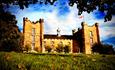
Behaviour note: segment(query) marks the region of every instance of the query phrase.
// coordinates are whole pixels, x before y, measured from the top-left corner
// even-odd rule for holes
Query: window
[[[59,47],[63,47],[63,42],[61,40],[58,44]]]
[[[92,31],[90,31],[90,37],[94,36],[93,35]]]
[[[32,43],[35,43],[35,28],[32,28]]]
[[[93,43],[93,38],[90,38],[90,44],[92,47]]]
[[[51,41],[51,45],[55,44],[54,43],[54,41]]]
[[[35,45],[35,28],[32,28],[32,51],[34,49]]]
[[[44,41],[44,44],[46,44],[46,41]]]
[[[35,28],[32,28],[32,35],[35,35]]]
[[[46,41],[44,41],[44,47],[46,47]]]
[[[35,44],[36,43],[32,43],[32,50],[34,50]]]
[[[90,32],[90,43],[91,47],[93,44],[93,34],[91,30]]]
[[[51,48],[55,47],[54,46],[54,41],[51,41]]]
[[[69,41],[68,43],[69,47],[71,44]]]

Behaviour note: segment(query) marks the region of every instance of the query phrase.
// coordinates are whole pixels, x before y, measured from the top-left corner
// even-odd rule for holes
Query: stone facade
[[[71,51],[69,52],[74,53],[81,53],[90,54],[92,53],[91,48],[94,43],[100,43],[99,34],[98,23],[96,23],[92,26],[88,26],[87,24],[83,22],[81,25],[82,25],[82,28],[80,29],[78,28],[77,32],[76,30],[72,30],[73,35],[60,35],[60,31],[61,30],[57,29],[57,35],[45,34],[44,35],[44,30],[43,26],[44,21],[45,20],[41,19],[40,20],[35,22],[31,22],[28,18],[24,18],[23,21],[23,27],[24,43],[24,48],[27,45],[29,45],[31,49],[39,52],[45,52],[45,46],[50,46],[52,49],[52,51],[55,51],[55,48],[58,47],[59,42],[60,43],[64,45],[62,46],[69,45],[71,49]]]
[[[31,49],[34,50],[38,51],[42,51],[42,45],[43,35],[44,37],[43,32],[43,19],[39,19],[41,20],[35,22],[31,22],[28,18],[23,18],[23,28],[24,42],[24,47],[28,45],[31,46]]]

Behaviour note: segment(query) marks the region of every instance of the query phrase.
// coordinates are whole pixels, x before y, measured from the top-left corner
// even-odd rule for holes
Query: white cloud
[[[38,12],[40,11],[36,12],[38,11],[29,12],[30,8],[28,11],[28,9],[20,10],[16,13],[16,16],[18,20],[18,25],[21,29],[23,26],[23,17],[27,17],[32,21],[36,21],[40,19],[41,18],[43,18],[45,22],[44,24],[45,34],[56,34],[56,31],[58,27],[61,29],[61,34],[65,34],[69,35],[67,34],[72,34],[72,29],[76,29],[74,28],[78,29],[76,28],[81,27],[81,22],[84,20],[88,25],[92,25],[97,22],[99,23],[100,29],[99,27],[100,31],[100,36],[102,41],[103,40],[109,37],[111,37],[115,36],[114,29],[115,31],[115,28],[108,25],[111,25],[111,23],[115,23],[115,21],[113,20],[115,17],[113,17],[112,21],[105,23],[104,24],[104,19],[99,19],[101,20],[94,18],[94,17],[92,13],[89,14],[85,12],[83,12],[84,18],[80,19],[79,20],[79,16],[76,14],[78,14],[78,10],[76,9],[76,5],[72,6],[74,7],[69,7],[70,11],[66,16],[61,16],[61,17],[57,15],[57,9],[55,9],[51,12]]]

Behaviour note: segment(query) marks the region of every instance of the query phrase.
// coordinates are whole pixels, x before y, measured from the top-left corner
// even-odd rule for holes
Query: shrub
[[[63,48],[65,53],[69,53],[70,51],[70,46],[69,45],[65,45],[64,48]]]
[[[64,49],[63,44],[58,44],[58,47],[56,47],[56,51],[60,53],[61,52],[63,52],[63,47]]]
[[[104,54],[114,54],[114,50],[112,45],[106,44],[100,44],[102,43],[99,44],[95,43],[92,48],[92,51],[97,53]]]
[[[26,52],[31,51],[31,47],[28,43],[26,46],[25,44],[25,51],[28,51]]]
[[[45,51],[48,51],[48,53],[51,52],[52,48],[50,46],[46,46],[45,49]]]

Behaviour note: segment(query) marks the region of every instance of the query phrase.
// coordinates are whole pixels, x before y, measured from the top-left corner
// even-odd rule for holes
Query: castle
[[[72,30],[72,35],[60,35],[60,29],[57,29],[57,35],[45,34],[44,33],[44,21],[43,19],[39,19],[39,21],[33,22],[32,22],[27,18],[23,18],[23,27],[24,40],[23,42],[25,48],[26,45],[30,45],[30,48],[33,50],[35,50],[39,52],[45,52],[45,46],[49,46],[52,47],[52,51],[53,50],[59,45],[57,44],[69,45],[71,49],[71,51],[69,52],[74,53],[80,53],[91,54],[92,52],[91,48],[94,43],[100,43],[99,32],[98,23],[96,23],[92,26],[89,26],[84,22],[81,23],[82,27],[80,30],[78,27],[78,30]]]

